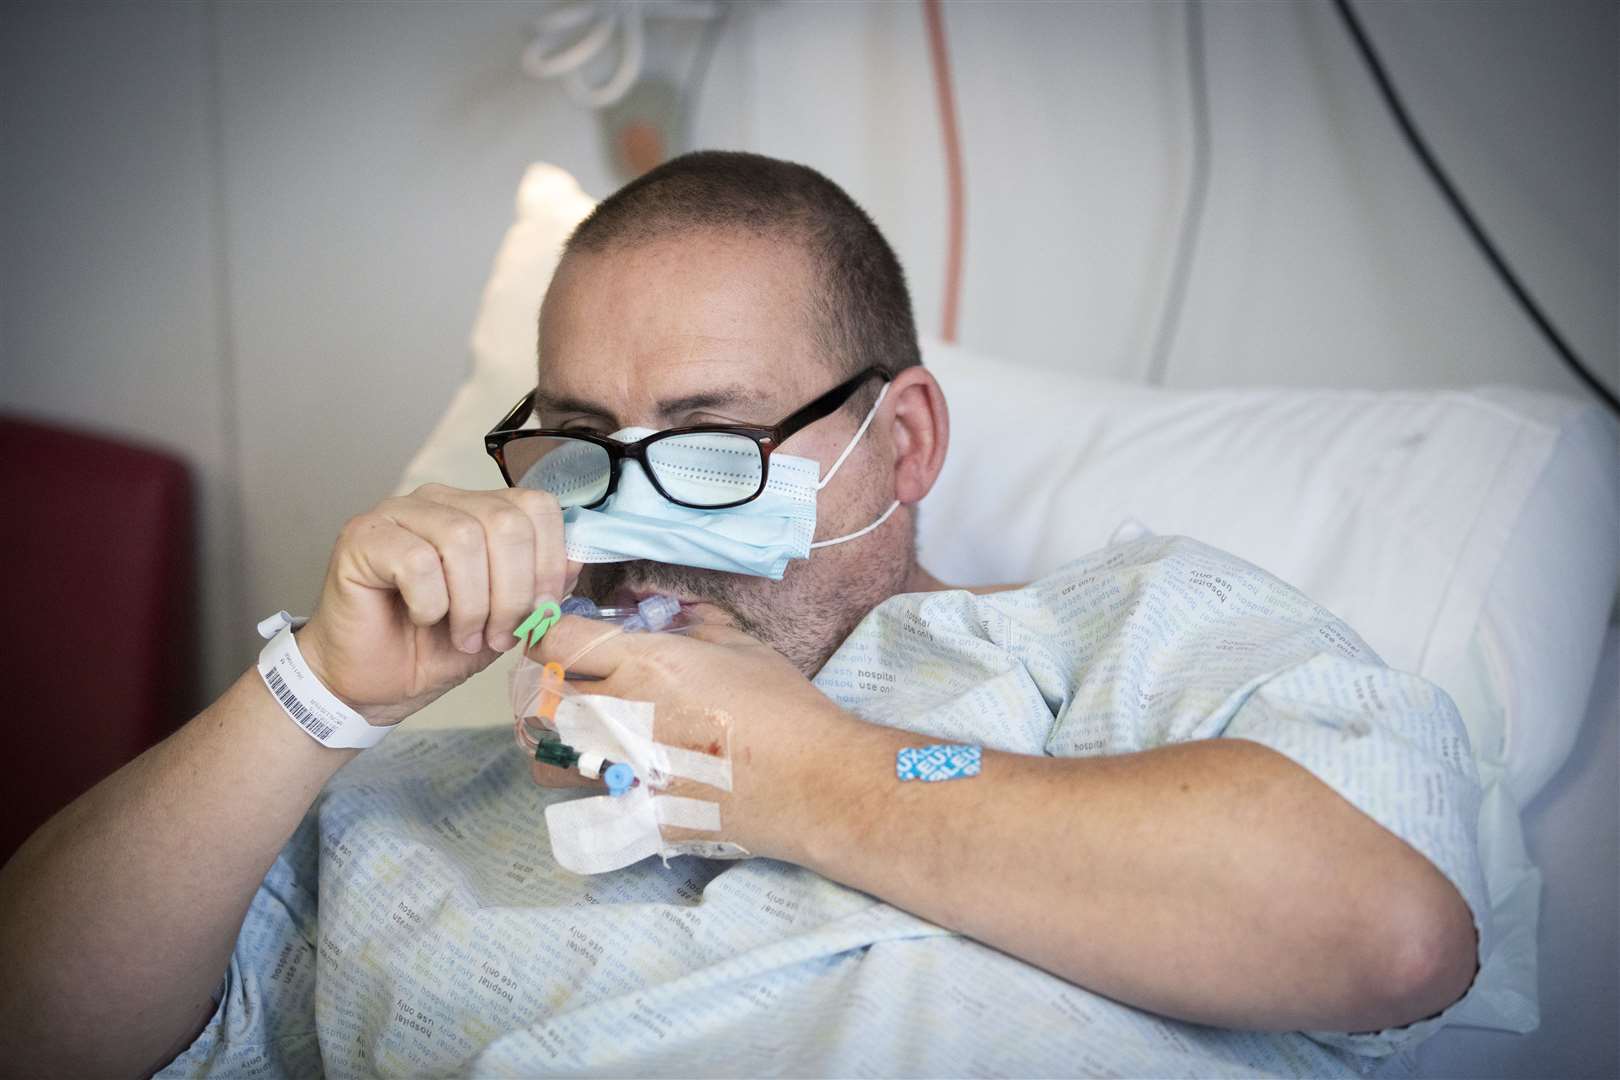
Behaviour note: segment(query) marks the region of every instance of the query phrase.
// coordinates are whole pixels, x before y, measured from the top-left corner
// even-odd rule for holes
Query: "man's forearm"
[[[250,900],[273,860],[327,779],[356,752],[321,747],[289,722],[254,671],[249,670],[208,710],[57,814],[28,841],[0,873],[0,1059],[24,1071],[108,1075],[150,1071],[182,1048],[206,1019]]]
[[[1165,1015],[1221,1026],[1266,1029],[1374,1030],[1406,1023],[1442,1009],[1463,992],[1475,971],[1472,920],[1460,895],[1428,861],[1293,762],[1258,744],[1234,740],[1198,742],[1115,758],[1057,759],[986,752],[980,777],[932,783],[895,781],[894,751],[935,741],[900,731],[859,724],[808,790],[793,861],[1024,959],[1089,989]]]

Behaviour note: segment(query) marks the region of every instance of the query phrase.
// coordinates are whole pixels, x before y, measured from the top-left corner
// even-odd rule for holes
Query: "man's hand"
[[[191,1042],[210,1014],[246,909],[272,861],[323,785],[357,751],[320,746],[287,719],[256,670],[250,669],[207,711],[68,806],[34,835],[0,873],[0,1060],[20,1075],[147,1075]],[[300,650],[319,679],[374,723],[394,723],[483,667],[516,642],[511,632],[541,597],[561,597],[579,568],[564,561],[561,514],[552,496],[530,491],[468,492],[431,485],[352,519],[336,544],[316,613],[299,634]]]
[[[616,633],[590,620],[567,616],[551,629],[531,655],[539,662],[573,663],[568,672],[599,677],[603,681],[577,684],[575,690],[655,704],[655,741],[712,754],[716,717],[724,720],[732,764],[733,790],[728,794],[677,779],[668,792],[718,801],[722,825],[720,835],[672,830],[671,839],[722,840],[737,844],[756,855],[791,859],[798,850],[807,791],[817,781],[809,765],[837,756],[821,752],[862,724],[823,695],[781,653],[727,625],[700,624],[681,634]],[[535,780],[545,786],[578,786],[589,782],[568,771],[535,762],[532,768]]]
[[[655,703],[660,716],[719,711],[730,716],[734,791],[721,801],[721,834],[752,852],[793,862],[1051,971],[1076,984],[1153,1012],[1217,1026],[1290,1030],[1374,1030],[1405,1024],[1446,1007],[1467,988],[1474,966],[1473,927],[1462,896],[1427,860],[1280,753],[1240,739],[1215,739],[1110,757],[1063,759],[984,751],[981,775],[957,783],[898,783],[894,763],[899,748],[933,740],[867,722],[837,708],[773,650],[730,628],[702,627],[683,635],[633,634],[610,637],[571,664],[571,671],[605,677],[588,691]],[[566,664],[604,628],[566,618],[541,643],[538,658]],[[656,739],[701,748],[658,720]]]
[[[388,499],[346,523],[333,552],[317,609],[298,637],[301,651],[316,675],[334,693],[375,723],[395,723],[482,669],[517,642],[512,631],[543,599],[560,599],[577,579],[579,564],[565,561],[562,516],[554,496],[521,488],[474,492],[428,484],[407,496]]]

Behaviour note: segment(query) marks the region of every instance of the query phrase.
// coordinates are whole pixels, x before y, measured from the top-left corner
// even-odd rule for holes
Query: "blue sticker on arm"
[[[977,776],[981,766],[981,747],[949,744],[937,744],[918,748],[906,747],[899,750],[896,757],[896,776],[899,781],[919,780],[930,782]]]

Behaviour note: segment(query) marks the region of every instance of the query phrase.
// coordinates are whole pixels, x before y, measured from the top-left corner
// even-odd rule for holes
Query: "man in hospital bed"
[[[747,154],[681,157],[605,201],[574,235],[542,307],[537,426],[631,441],[677,426],[775,427],[768,490],[725,510],[676,506],[657,464],[621,463],[614,494],[588,511],[547,490],[422,488],[352,518],[337,541],[318,605],[297,644],[319,682],[375,725],[393,725],[511,650],[537,598],[678,595],[699,626],[686,633],[601,636],[601,624],[565,616],[534,652],[601,680],[591,692],[653,705],[659,716],[727,716],[732,785],[708,790],[718,827],[660,829],[648,851],[697,840],[755,859],[645,859],[593,876],[561,869],[551,839],[602,855],[598,836],[548,837],[545,808],[580,797],[581,777],[521,760],[505,730],[398,735],[366,754],[323,746],[297,727],[254,669],[183,729],[67,808],[32,839],[0,877],[0,1056],[27,1071],[202,1074],[1068,1074],[1348,1074],[1425,1036],[1469,988],[1488,923],[1473,834],[1479,787],[1457,711],[1435,686],[1389,669],[1332,614],[1254,567],[1186,539],[1141,536],[1088,555],[1030,586],[968,592],[935,580],[915,559],[915,515],[944,463],[949,429],[941,389],[921,365],[902,268],[873,224],[836,186],[811,170]],[[942,773],[905,780],[910,752],[943,755]]]

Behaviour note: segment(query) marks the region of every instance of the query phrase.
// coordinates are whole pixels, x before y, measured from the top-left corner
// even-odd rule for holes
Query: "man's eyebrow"
[[[740,385],[732,385],[712,389],[672,399],[663,400],[658,404],[661,416],[668,418],[708,409],[727,408],[749,401],[758,401],[761,396],[759,392]]]
[[[678,417],[705,409],[730,408],[745,402],[757,402],[761,396],[759,392],[738,384],[706,390],[658,402],[659,415],[664,418]],[[534,398],[533,407],[536,413],[574,413],[616,419],[615,415],[603,405],[583,399],[537,391]]]
[[[532,407],[536,414],[551,413],[578,413],[612,418],[614,414],[599,404],[573,397],[554,395],[536,390]]]

